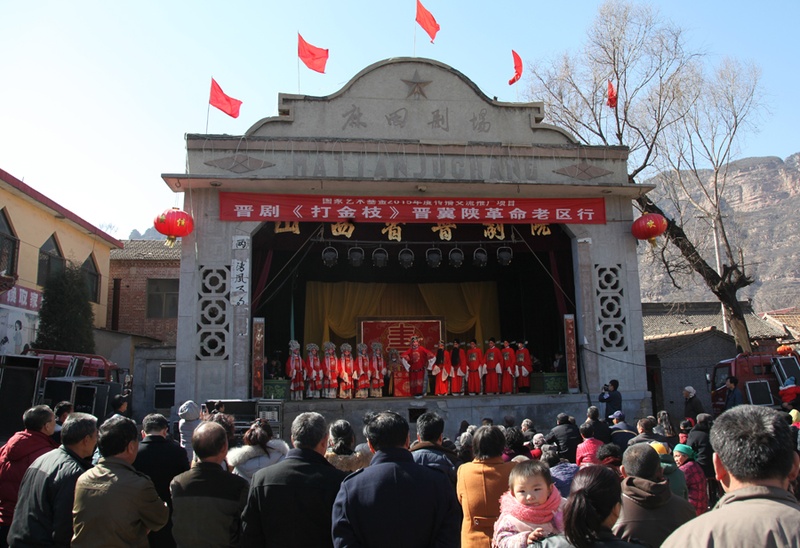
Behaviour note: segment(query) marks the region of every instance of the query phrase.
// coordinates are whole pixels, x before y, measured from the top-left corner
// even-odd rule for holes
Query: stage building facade
[[[195,217],[195,230],[182,243],[177,350],[176,401],[266,396],[262,376],[272,360],[282,370],[291,338],[299,341],[305,356],[307,344],[344,343],[376,342],[406,350],[411,334],[422,336],[428,349],[438,339],[468,341],[524,341],[542,371],[550,371],[557,354],[565,354],[569,377],[562,396],[522,395],[492,397],[470,404],[471,397],[425,399],[427,407],[457,406],[462,419],[473,420],[493,408],[558,405],[582,418],[590,393],[592,402],[608,380],[617,378],[631,417],[649,412],[635,239],[631,235],[632,199],[652,188],[627,181],[627,147],[582,146],[566,131],[544,123],[543,103],[505,103],[490,99],[460,72],[434,60],[396,57],[365,68],[339,91],[326,97],[280,94],[278,116],[259,120],[243,136],[187,134],[187,173],[162,175],[173,191],[184,193],[184,209]],[[292,404],[295,409],[342,408],[339,401],[309,400]]]

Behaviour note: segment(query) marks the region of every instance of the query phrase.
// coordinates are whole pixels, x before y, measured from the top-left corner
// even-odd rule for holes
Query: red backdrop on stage
[[[387,357],[388,349],[396,349],[401,353],[409,347],[412,335],[421,338],[421,345],[430,350],[441,340],[443,332],[443,320],[427,318],[406,318],[402,319],[359,319],[361,341],[367,344],[371,349],[372,342],[379,342],[383,345],[386,362],[392,372],[393,382],[393,397],[411,397],[408,373],[401,367],[392,367]]]
[[[374,342],[381,342],[385,352],[393,347],[403,353],[410,345],[411,336],[421,337],[421,345],[430,350],[441,340],[443,331],[443,320],[429,318],[382,319],[359,319],[361,336],[360,340],[369,346]]]

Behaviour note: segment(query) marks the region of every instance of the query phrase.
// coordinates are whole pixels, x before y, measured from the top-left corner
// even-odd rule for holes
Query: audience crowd
[[[551,425],[538,432],[533,420],[504,416],[497,426],[490,417],[475,425],[463,420],[451,440],[443,417],[432,411],[418,416],[413,434],[407,419],[394,412],[369,413],[358,430],[346,420],[332,420],[312,411],[295,417],[287,441],[277,438],[266,420],[256,420],[239,441],[223,406],[209,411],[191,401],[179,407],[180,422],[173,442],[168,418],[156,413],[145,416],[140,427],[120,408],[103,420],[74,411],[69,402],[31,408],[23,414],[23,427],[0,450],[0,547],[185,547],[274,546],[297,547],[567,547],[590,548],[625,546],[800,546],[800,507],[796,498],[800,460],[797,414],[751,405],[734,405],[714,419],[703,411],[691,386],[684,390],[687,412],[700,411],[675,424],[666,411],[627,423],[616,381],[609,382],[599,400],[606,405],[606,415],[591,405],[582,424],[565,413],[554,413]]]

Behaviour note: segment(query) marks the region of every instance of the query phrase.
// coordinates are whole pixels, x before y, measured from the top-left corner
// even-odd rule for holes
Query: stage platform
[[[368,412],[393,411],[405,417],[410,422],[412,441],[416,436],[415,421],[418,416],[426,412],[436,412],[445,419],[445,436],[452,439],[458,431],[461,421],[466,420],[471,424],[479,424],[483,418],[492,418],[495,424],[502,424],[505,416],[514,416],[518,427],[524,418],[533,419],[537,431],[549,431],[556,423],[556,414],[563,412],[573,415],[580,423],[585,419],[587,407],[591,405],[588,394],[528,394],[453,396],[427,396],[420,398],[398,398],[392,397],[344,400],[340,399],[312,399],[300,401],[285,401],[283,408],[282,430],[284,439],[288,442],[290,437],[291,422],[300,413],[309,411],[320,412],[329,423],[339,419],[346,419],[353,425],[357,435],[357,443],[363,442],[362,428],[364,415]]]

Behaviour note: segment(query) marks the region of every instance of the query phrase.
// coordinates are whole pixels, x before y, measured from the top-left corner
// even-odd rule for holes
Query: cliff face
[[[739,293],[740,300],[752,298],[754,310],[758,312],[800,305],[800,152],[782,160],[776,157],[746,158],[730,164],[725,191],[724,220],[731,245],[742,249],[746,273],[755,279],[755,283]],[[639,244],[639,264],[642,300],[648,302],[702,300],[715,300],[714,296],[698,275],[683,275],[678,278],[682,289],[676,289],[671,283],[662,265],[655,261],[649,245]],[[714,266],[713,241],[706,222],[689,213],[684,225],[708,262]],[[660,192],[656,190],[653,197],[661,205]]]

